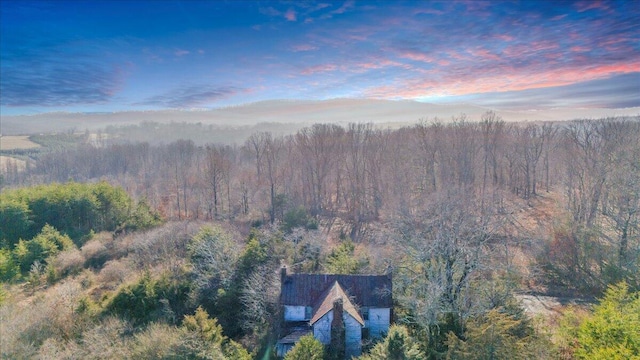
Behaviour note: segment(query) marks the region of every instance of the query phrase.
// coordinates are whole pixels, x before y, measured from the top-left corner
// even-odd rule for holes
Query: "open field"
[[[0,150],[5,150],[26,149],[36,148],[40,147],[40,145],[29,140],[29,136],[2,136],[0,139]]]
[[[17,170],[20,171],[24,171],[26,168],[26,161],[7,156],[4,156],[0,155],[0,173],[2,173],[6,171],[9,166],[13,166],[14,164],[17,166]]]

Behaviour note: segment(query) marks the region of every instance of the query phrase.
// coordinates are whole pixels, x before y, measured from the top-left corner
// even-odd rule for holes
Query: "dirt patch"
[[[27,149],[37,148],[41,146],[40,145],[31,141],[28,136],[0,136],[0,150],[6,150]]]
[[[521,302],[526,314],[533,316],[541,315],[546,318],[555,315],[560,315],[567,306],[575,306],[586,307],[591,305],[595,302],[593,299],[562,297],[555,297],[543,295],[529,294],[519,294],[514,296]]]

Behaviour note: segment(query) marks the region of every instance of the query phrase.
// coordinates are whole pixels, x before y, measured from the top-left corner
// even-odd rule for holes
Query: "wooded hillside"
[[[507,123],[487,112],[478,123],[461,117],[450,123],[433,121],[393,130],[366,124],[337,125],[318,124],[285,136],[258,131],[242,145],[197,145],[188,139],[160,145],[109,140],[37,153],[25,171],[5,171],[0,196],[0,275],[5,283],[0,314],[2,318],[2,356],[69,358],[77,353],[86,358],[240,358],[264,356],[279,335],[278,270],[285,263],[293,272],[328,273],[392,273],[396,324],[382,343],[366,345],[366,359],[399,358],[428,359],[484,358],[483,349],[495,346],[494,358],[588,358],[595,352],[614,358],[638,357],[640,319],[618,309],[636,309],[640,287],[640,119],[633,118],[555,123]],[[538,293],[604,299],[593,314],[582,306],[556,318],[533,321],[512,295]],[[610,319],[624,319],[624,330],[609,328]],[[610,341],[597,341],[600,331],[612,333]],[[328,348],[324,358],[336,356]]]

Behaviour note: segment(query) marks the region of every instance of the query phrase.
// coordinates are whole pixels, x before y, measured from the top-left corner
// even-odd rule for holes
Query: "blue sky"
[[[313,99],[350,98],[407,99],[440,103],[466,102],[502,109],[528,109],[570,107],[600,107],[611,108],[640,106],[640,6],[638,1],[416,1],[133,1],[56,1],[38,2],[4,0],[0,2],[0,114],[29,114],[53,111],[89,112],[178,108],[211,108],[272,99]]]

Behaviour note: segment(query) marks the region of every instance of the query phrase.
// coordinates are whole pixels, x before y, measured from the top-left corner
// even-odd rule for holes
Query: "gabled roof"
[[[345,292],[337,281],[334,281],[331,287],[325,292],[324,296],[320,298],[320,300],[314,308],[314,310],[310,324],[313,325],[325,315],[332,310],[335,301],[341,299],[342,301],[343,310],[349,314],[362,325],[364,325],[364,321],[351,301]]]
[[[282,305],[301,306],[311,306],[315,305],[333,283],[337,281],[345,292],[349,295],[354,303],[361,307],[367,307],[392,308],[392,280],[390,275],[347,275],[325,274],[288,274],[282,276],[282,283],[280,300]]]

